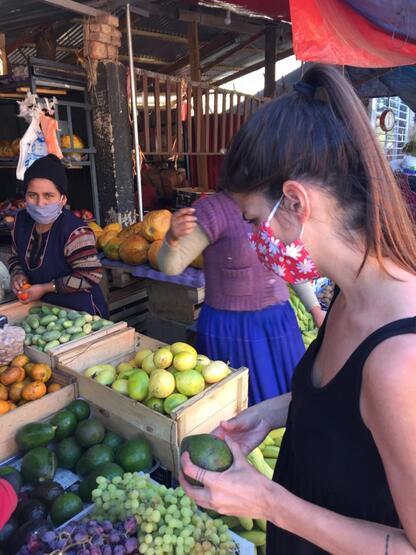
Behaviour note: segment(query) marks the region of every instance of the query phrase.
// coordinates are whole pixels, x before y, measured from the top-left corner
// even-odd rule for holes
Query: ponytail
[[[284,182],[291,179],[307,179],[328,190],[336,199],[343,213],[345,231],[359,231],[365,240],[365,253],[361,268],[369,255],[375,256],[385,271],[384,258],[388,258],[406,271],[416,274],[416,241],[412,219],[396,180],[373,132],[367,113],[349,82],[334,67],[315,65],[308,69],[293,92],[268,103],[255,113],[235,136],[225,161],[222,177],[222,187],[235,192],[248,192],[261,191],[275,199],[281,195]]]

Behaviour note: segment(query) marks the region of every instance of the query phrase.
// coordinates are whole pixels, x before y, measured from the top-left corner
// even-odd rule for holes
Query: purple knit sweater
[[[221,192],[199,200],[193,206],[196,210],[197,221],[207,234],[211,244],[204,250],[205,294],[205,303],[214,308],[233,311],[249,311],[260,310],[266,307],[287,301],[289,296],[287,286],[283,280],[263,267],[249,243],[248,234],[253,226],[244,221],[240,209],[233,199],[225,193]]]

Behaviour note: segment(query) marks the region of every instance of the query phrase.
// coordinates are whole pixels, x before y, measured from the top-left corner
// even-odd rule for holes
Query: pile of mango
[[[292,288],[289,288],[290,294],[289,301],[295,313],[302,336],[305,348],[308,348],[310,344],[314,341],[317,335],[318,331],[315,326],[312,316],[309,311],[308,312],[300,299]]]
[[[277,460],[279,455],[280,447],[285,432],[285,428],[280,428],[270,432],[270,433],[259,446],[250,453],[247,458],[248,462],[254,466],[257,470],[268,478],[272,479]],[[262,555],[266,553],[266,532],[267,524],[265,520],[257,519],[253,519],[249,517],[222,516],[224,523],[237,534],[255,545],[258,554]]]
[[[52,393],[62,388],[60,384],[54,382],[52,370],[47,364],[30,362],[29,358],[24,354],[20,354],[13,359],[9,365],[0,366],[0,415],[5,414],[28,402],[36,400],[42,397],[48,393]]]

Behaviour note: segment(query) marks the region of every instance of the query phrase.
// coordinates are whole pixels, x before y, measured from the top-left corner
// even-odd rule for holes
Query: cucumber
[[[107,327],[113,325],[113,322],[108,320],[103,319],[102,321],[101,319],[102,325],[102,327]]]
[[[36,350],[40,352],[43,352],[44,350],[43,346],[36,346]]]
[[[51,313],[51,309],[47,306],[43,305],[41,308],[41,312],[46,315],[50,315]]]
[[[70,335],[66,333],[63,333],[59,338],[59,342],[62,344],[68,342],[70,339]]]
[[[84,313],[82,314],[84,318],[86,323],[92,322],[93,320],[93,316],[91,314],[87,313]]]
[[[45,346],[47,342],[41,337],[40,336],[37,342],[37,346],[39,347],[43,347]]]
[[[101,317],[97,315],[94,315],[92,318],[94,322],[100,321],[101,319]]]
[[[77,326],[82,328],[86,322],[85,323],[85,318],[83,316],[79,316],[74,322],[74,326]]]
[[[97,331],[103,328],[104,327],[102,319],[98,321],[94,321],[92,324],[92,329],[93,331]]]
[[[38,344],[38,340],[42,338],[41,337],[39,334],[35,334],[33,335],[32,336],[32,345],[36,346]]]
[[[59,318],[66,319],[67,317],[67,311],[62,309],[59,312]]]
[[[59,340],[53,340],[49,342],[44,346],[44,352],[46,352],[54,348],[55,348],[60,345],[60,344]]]
[[[47,328],[44,326],[40,326],[35,330],[36,334],[37,334],[41,335],[47,331]]]
[[[57,328],[56,322],[50,322],[46,327],[46,329],[47,331],[54,330]]]
[[[30,325],[25,321],[24,320],[21,324],[21,326],[27,334],[31,333],[32,331],[32,329]]]
[[[85,323],[83,327],[83,331],[86,335],[87,334],[91,333],[92,329],[92,327],[91,323]]]
[[[73,310],[69,310],[67,313],[67,318],[70,320],[76,320],[80,315],[77,311]]]
[[[57,327],[63,327],[63,325],[66,320],[66,318],[62,318],[60,316],[56,322],[55,322]]]
[[[66,333],[67,333],[71,335],[73,334],[83,332],[82,327],[73,325],[69,328],[66,329]]]
[[[78,332],[71,335],[71,337],[70,341],[73,341],[85,336],[86,334],[82,331],[80,332]]]
[[[58,340],[61,335],[61,333],[60,331],[52,330],[51,331],[47,331],[42,335],[42,339],[44,339],[47,343],[50,342],[57,340]]]
[[[41,307],[37,306],[33,307],[32,306],[29,310],[29,314],[35,315],[33,314],[39,314],[41,311]]]
[[[30,346],[32,343],[32,334],[28,333],[27,333],[25,337],[24,343],[26,346]]]
[[[64,324],[63,322],[63,327],[64,329],[68,329],[68,328],[72,327],[73,323],[71,320],[65,320]]]
[[[29,315],[26,320],[27,324],[33,329],[35,329],[40,326],[40,321],[38,317],[35,315]]]
[[[42,317],[40,320],[40,324],[45,326],[52,322],[56,321],[58,319],[56,315],[54,315],[50,314],[52,315],[47,315]]]
[[[52,314],[57,315],[55,316],[59,316],[60,310],[62,310],[58,307],[53,307],[51,310]]]

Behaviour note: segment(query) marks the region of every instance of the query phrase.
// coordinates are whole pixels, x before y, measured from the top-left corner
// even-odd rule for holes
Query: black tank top
[[[367,358],[375,347],[388,338],[403,334],[416,333],[416,317],[395,321],[377,330],[364,340],[352,354],[338,373],[328,384],[321,388],[314,387],[312,380],[312,369],[325,332],[326,319],[315,342],[309,348],[295,370],[292,385],[292,399],[285,434],[273,479],[300,498],[343,515],[400,528],[400,524],[387,481],[381,458],[371,434],[362,419],[360,409],[360,395],[363,367]],[[327,552],[293,534],[269,524],[267,543],[267,555],[321,555]]]

